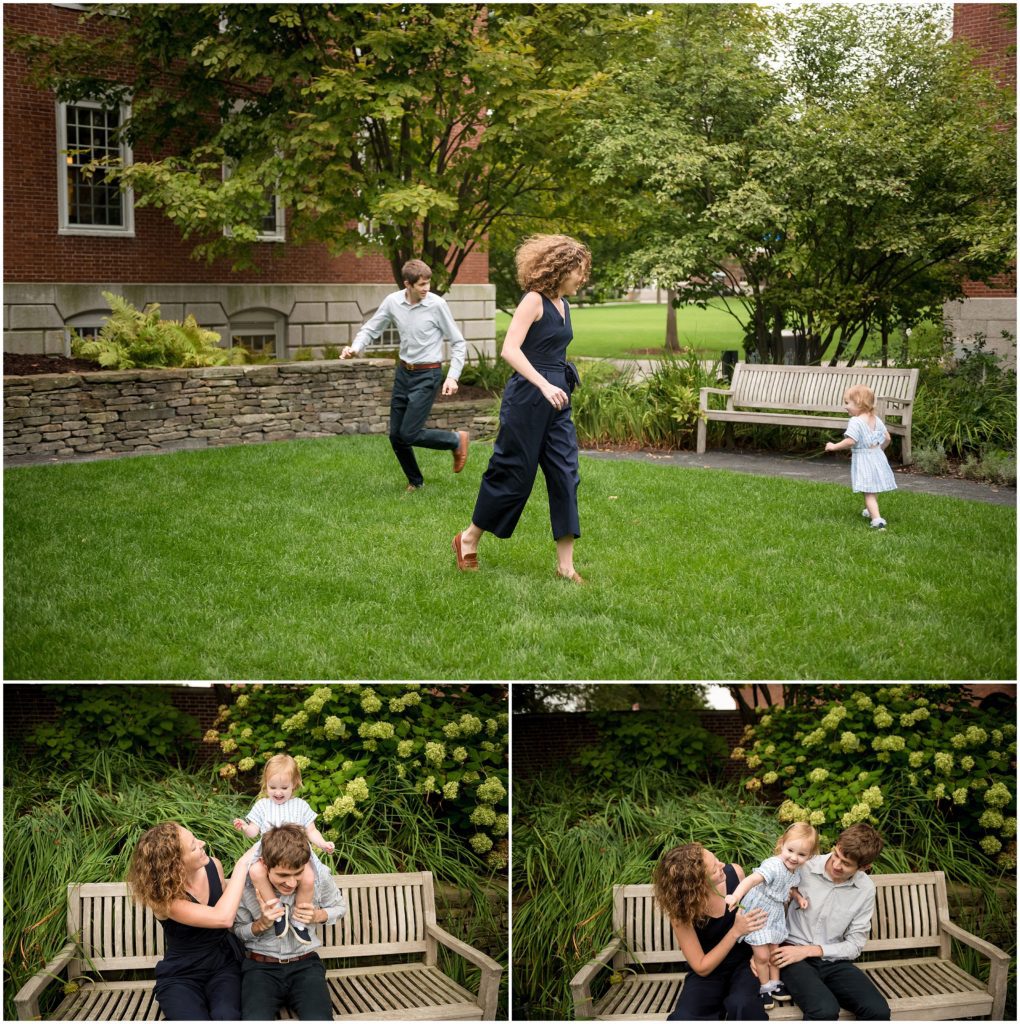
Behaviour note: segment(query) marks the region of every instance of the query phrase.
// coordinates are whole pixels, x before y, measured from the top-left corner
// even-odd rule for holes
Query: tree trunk
[[[672,289],[667,289],[667,311],[666,326],[665,347],[666,351],[674,352],[678,352],[680,347],[679,344],[677,326],[677,313],[675,304],[676,292]]]

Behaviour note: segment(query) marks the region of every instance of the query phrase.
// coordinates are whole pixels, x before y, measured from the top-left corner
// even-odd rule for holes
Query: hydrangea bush
[[[279,751],[294,755],[304,778],[300,795],[320,814],[320,830],[326,839],[342,844],[345,822],[368,815],[384,818],[388,787],[396,785],[412,789],[431,813],[446,819],[474,853],[494,870],[507,867],[509,821],[507,781],[508,714],[505,687],[484,685],[430,687],[412,683],[369,685],[348,683],[317,686],[236,684],[234,704],[222,706],[214,728],[205,733],[204,742],[218,745],[225,759],[218,765],[219,776],[249,790],[257,789],[265,762]]]
[[[841,830],[863,820],[881,828],[891,822],[908,823],[912,814],[941,816],[959,824],[962,834],[1001,869],[1012,870],[1016,865],[1016,726],[995,713],[977,708],[967,687],[934,684],[829,689],[830,698],[817,701],[770,709],[758,708],[758,723],[747,728],[741,746],[732,750],[731,757],[745,762],[752,775],[744,782],[748,791],[766,793],[773,786],[784,796],[777,815],[783,823],[806,819],[820,829],[824,843],[831,844]]]

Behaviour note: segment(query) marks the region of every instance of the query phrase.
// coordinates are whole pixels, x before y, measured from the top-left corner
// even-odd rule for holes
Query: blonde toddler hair
[[[269,778],[276,774],[287,774],[292,780],[295,794],[301,787],[302,781],[300,769],[296,761],[292,756],[285,754],[276,754],[267,761],[262,774],[260,797],[267,796],[267,787]]]
[[[777,841],[773,853],[774,857],[779,855],[785,842],[789,840],[808,840],[812,845],[810,857],[817,855],[819,851],[819,838],[817,830],[807,822],[799,821],[790,825]]]
[[[854,401],[864,412],[871,413],[874,411],[876,402],[875,395],[872,389],[864,385],[856,385],[847,389],[844,394],[844,401]]]

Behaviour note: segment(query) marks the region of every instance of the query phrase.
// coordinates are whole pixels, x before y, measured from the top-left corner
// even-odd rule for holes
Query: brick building
[[[989,285],[972,281],[965,283],[963,300],[944,304],[944,316],[958,342],[967,342],[978,332],[985,334],[990,348],[1007,356],[1010,363],[1015,366],[1015,348],[1001,338],[1001,331],[1007,331],[1015,337],[1017,328],[1016,301],[1016,269],[1012,273],[998,276]],[[978,65],[994,69],[1002,87],[1016,92],[1016,5],[1004,3],[955,3],[953,7],[953,38],[966,41],[980,51],[976,61]]]
[[[175,226],[156,209],[136,207],[132,195],[84,178],[75,165],[86,145],[94,152],[118,153],[113,133],[127,110],[110,111],[88,102],[67,104],[29,84],[26,58],[4,49],[4,352],[68,354],[70,327],[84,334],[96,331],[109,311],[101,291],[120,293],[139,308],[157,301],[165,318],[180,319],[191,313],[200,324],[248,347],[288,359],[301,347],[320,355],[323,345],[347,345],[361,324],[395,286],[388,262],[381,256],[330,255],[323,244],[294,245],[288,239],[288,211],[270,204],[253,269],[235,273],[227,260],[202,264],[190,257],[191,245],[181,238]],[[494,344],[495,287],[488,283],[488,259],[485,253],[472,253],[445,297],[469,345],[492,353]],[[80,24],[82,4],[5,4],[3,10],[5,33],[26,32],[55,38],[97,30]],[[396,337],[382,336],[380,346],[395,347]],[[120,154],[129,161],[133,154],[122,145]]]

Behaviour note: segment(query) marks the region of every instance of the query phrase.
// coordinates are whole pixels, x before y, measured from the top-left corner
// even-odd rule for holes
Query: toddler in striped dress
[[[329,853],[334,852],[335,844],[324,839],[313,823],[317,815],[307,803],[292,795],[302,784],[300,769],[294,758],[285,754],[278,754],[269,759],[264,768],[259,800],[255,803],[245,819],[235,818],[232,825],[250,838],[254,838],[280,825],[294,823],[305,830],[311,845]],[[266,904],[275,898],[266,867],[261,858],[261,844],[257,843],[254,848],[249,875],[261,903]],[[315,876],[313,864],[317,859],[313,852],[301,875],[293,904],[313,903]],[[311,936],[303,924],[289,919],[286,905],[282,916],[275,922],[275,933],[279,938],[285,935],[288,928],[300,943],[311,944]]]
[[[824,446],[827,453],[851,448],[851,483],[853,493],[864,493],[865,508],[860,515],[870,519],[872,529],[885,529],[888,523],[881,517],[876,494],[897,489],[895,479],[884,450],[891,442],[891,437],[883,422],[875,413],[875,395],[871,389],[863,385],[857,385],[847,389],[844,395],[845,406],[851,418],[844,433],[846,439],[837,443],[829,442]]]

